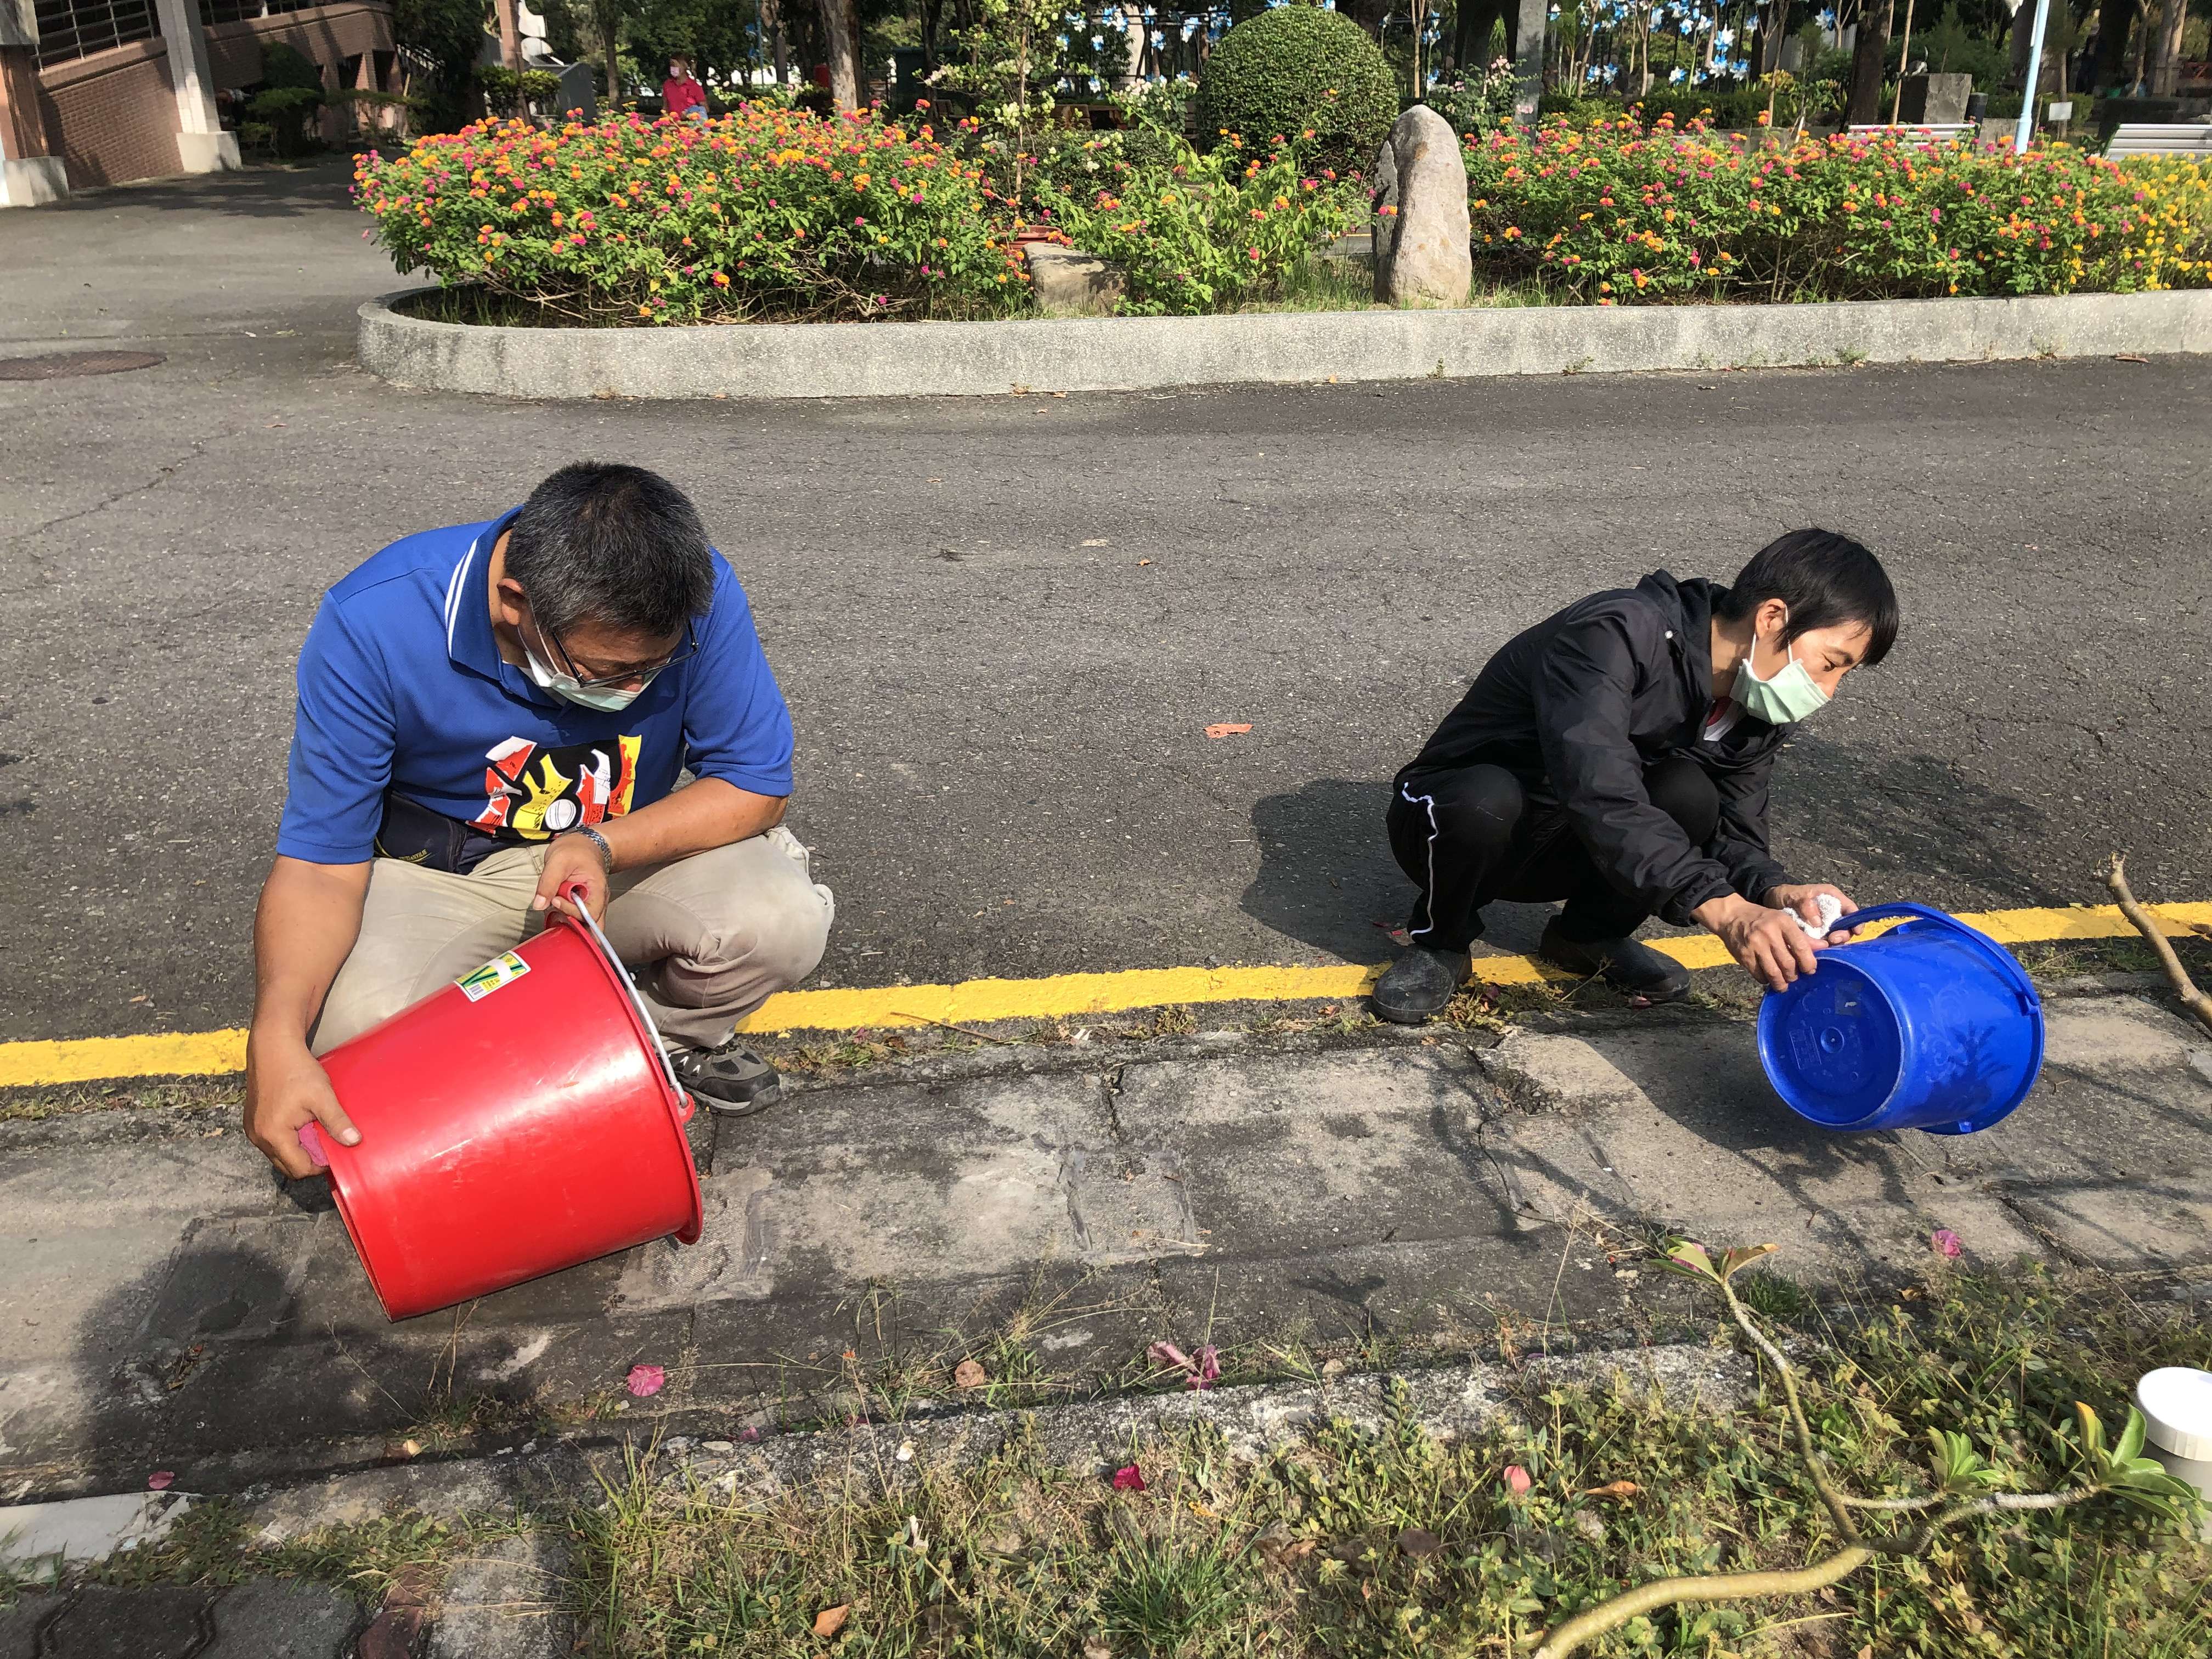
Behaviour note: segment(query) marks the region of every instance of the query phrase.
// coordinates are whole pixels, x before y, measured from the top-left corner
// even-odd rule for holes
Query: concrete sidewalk
[[[1284,1370],[1280,1358],[1429,1336],[1465,1353],[1536,1328],[1619,1345],[1703,1328],[1674,1281],[1641,1267],[1645,1237],[1668,1229],[1724,1242],[1780,1241],[1785,1272],[1829,1283],[1913,1271],[1938,1226],[1958,1233],[1972,1261],[2069,1258],[2116,1270],[2192,1267],[2212,1258],[2212,1042],[2148,997],[2105,991],[2051,999],[2047,1068],[2033,1097],[2006,1124],[1971,1139],[1832,1137],[1796,1121],[1767,1091],[1746,1022],[1713,1012],[1607,1015],[1492,1034],[1372,1032],[1328,1041],[1233,1036],[988,1051],[915,1065],[896,1078],[811,1089],[762,1120],[726,1126],[711,1155],[706,1238],[693,1249],[661,1243],[397,1328],[383,1320],[319,1183],[279,1186],[225,1115],[108,1113],[0,1126],[0,1249],[14,1268],[0,1290],[0,1492],[8,1501],[143,1487],[156,1468],[201,1493],[383,1462],[407,1438],[437,1450],[488,1450],[550,1437],[608,1440],[648,1420],[669,1433],[713,1438],[949,1396],[949,1367],[973,1354],[1021,1399],[1069,1400],[1141,1375],[1147,1341],[1213,1342],[1246,1374]],[[633,1363],[665,1366],[665,1392],[632,1401],[621,1385]]]

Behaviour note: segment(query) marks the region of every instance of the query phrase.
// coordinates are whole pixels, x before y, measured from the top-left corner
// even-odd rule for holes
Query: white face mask
[[[574,705],[599,712],[618,712],[629,707],[660,671],[656,669],[639,677],[640,684],[634,689],[583,686],[574,676],[555,669],[538,654],[526,639],[522,641],[526,674],[535,685]]]

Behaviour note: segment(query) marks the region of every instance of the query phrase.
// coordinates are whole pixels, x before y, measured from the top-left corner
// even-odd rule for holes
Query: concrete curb
[[[392,310],[413,289],[362,306],[357,352],[362,367],[400,386],[537,399],[929,396],[1542,374],[2212,352],[2212,291],[1820,304],[1455,309],[930,323],[775,324],[690,329],[542,329],[442,324]]]

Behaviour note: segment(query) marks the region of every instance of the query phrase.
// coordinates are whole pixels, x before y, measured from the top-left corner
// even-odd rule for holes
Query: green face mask
[[[1747,713],[1774,726],[1800,722],[1823,708],[1831,700],[1795,657],[1793,648],[1788,647],[1787,665],[1765,680],[1757,677],[1748,656],[1739,668],[1734,695]]]

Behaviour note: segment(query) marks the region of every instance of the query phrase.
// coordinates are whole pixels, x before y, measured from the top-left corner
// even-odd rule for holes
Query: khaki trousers
[[[813,970],[823,951],[835,905],[829,888],[813,883],[805,849],[780,825],[766,834],[661,866],[615,874],[603,923],[611,943],[632,971],[662,1036],[671,1042],[706,1049],[727,1040],[738,1019]],[[544,858],[543,848],[503,848],[465,875],[433,871],[390,858],[374,860],[359,937],[331,988],[310,1044],[319,1055],[503,952],[543,928],[545,918],[530,908]]]

